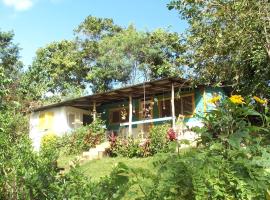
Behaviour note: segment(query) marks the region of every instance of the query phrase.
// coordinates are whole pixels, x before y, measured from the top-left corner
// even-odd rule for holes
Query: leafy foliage
[[[89,149],[94,147],[99,144],[104,140],[105,134],[104,123],[101,119],[97,118],[95,122],[94,120],[91,124],[75,129],[72,133],[68,133],[60,138],[59,144],[63,152],[69,154],[74,154],[79,153],[83,151],[88,151]]]
[[[32,91],[30,97],[35,100],[42,99],[46,99],[46,95],[51,94],[60,98],[77,95],[86,88],[91,88],[93,92],[103,92],[112,89],[114,85],[122,85],[133,84],[143,80],[147,80],[170,76],[181,76],[181,72],[178,66],[179,55],[184,51],[184,47],[180,43],[180,38],[178,34],[161,29],[156,30],[152,32],[138,31],[135,27],[131,25],[126,28],[121,27],[115,24],[112,19],[89,16],[75,29],[75,39],[70,41],[66,40],[51,43],[45,47],[41,48],[37,51],[35,59],[24,77],[23,82],[25,86],[31,86]]]
[[[170,128],[170,126],[166,124],[164,125],[158,125],[151,128],[149,134],[149,141],[150,139],[149,149],[150,155],[153,155],[159,152],[168,152],[169,150],[169,141],[171,140],[168,140],[167,134]],[[175,149],[174,150],[175,152]]]
[[[49,92],[56,95],[60,94],[67,97],[70,92],[77,93],[72,89],[76,89],[79,91],[85,87],[84,83],[87,72],[90,69],[82,63],[81,55],[77,49],[76,42],[64,40],[59,42],[54,42],[50,44],[43,48],[38,49],[35,60],[34,60],[32,65],[25,75],[25,79],[24,84],[31,87],[33,97],[31,98],[36,99],[45,98],[45,94]],[[73,87],[76,85],[76,88]]]
[[[14,44],[13,41],[14,34],[11,32],[1,32],[0,30],[0,68],[2,68],[5,76],[13,80],[11,81],[16,81],[17,78],[20,73],[21,67],[22,69],[22,64],[19,60],[19,49],[18,45]]]
[[[267,0],[212,0],[208,1],[188,0],[172,0],[167,7],[170,9],[176,9],[179,13],[182,19],[186,20],[189,25],[185,39],[185,43],[188,49],[183,59],[185,64],[193,69],[192,78],[201,80],[204,83],[217,83],[225,82],[232,85],[246,95],[253,94],[263,94],[269,97],[269,85],[270,69],[269,60],[270,56],[269,35],[270,27],[269,25],[270,17],[269,13],[270,5]]]
[[[53,133],[48,133],[42,137],[41,142],[41,147],[42,149],[47,148],[56,148],[57,146],[58,141],[59,139],[57,135]]]
[[[96,62],[88,76],[88,79],[101,89],[94,89],[97,90],[107,90],[112,88],[112,84],[116,82],[127,84],[133,84],[143,79],[148,80],[171,76],[180,76],[181,72],[178,66],[178,61],[179,55],[183,49],[180,43],[178,34],[167,32],[161,29],[151,32],[140,32],[136,30],[134,26],[129,26],[129,27],[112,36],[103,38],[99,43],[99,55],[96,60]]]
[[[139,157],[141,154],[140,142],[138,139],[130,138],[124,139],[126,138],[117,138],[113,143],[111,140],[111,145],[109,150],[108,151],[109,155],[112,156],[120,156],[132,158],[133,157]]]
[[[110,148],[107,153],[111,156],[120,156],[132,158],[133,157],[142,157],[153,156],[154,154],[168,152],[175,152],[176,148],[176,143],[172,141],[176,140],[175,139],[175,133],[173,132],[169,129],[169,125],[159,125],[152,127],[149,134],[149,137],[143,140],[139,139],[131,138],[125,138],[117,137],[112,134],[109,139],[110,143]]]
[[[25,131],[23,126],[19,122],[24,118],[21,116],[15,116],[8,111],[2,109],[0,116],[0,153],[1,157],[0,170],[0,199],[42,199],[49,198],[47,195],[51,182],[54,182],[57,171],[56,164],[57,154],[55,154],[55,149],[47,149],[38,156],[33,150],[30,140],[23,131]]]
[[[0,91],[0,107],[7,104],[12,103],[17,104],[13,106],[18,108],[19,103],[18,101],[23,98],[19,90],[20,82],[22,74],[22,64],[19,60],[19,48],[17,44],[14,44],[13,40],[14,34],[11,32],[4,32],[0,31]]]
[[[217,141],[222,142],[224,146],[238,148],[242,145],[246,146],[254,143],[258,143],[267,144],[269,141],[270,126],[269,125],[269,109],[266,104],[264,105],[256,102],[252,99],[246,98],[246,103],[242,99],[242,104],[239,104],[237,100],[236,102],[234,96],[231,97],[218,104],[217,109],[211,110],[202,118],[204,122],[205,126],[197,131],[201,133],[201,143],[205,145],[210,145],[212,141]]]
[[[267,190],[269,186],[269,173],[267,169],[270,165],[258,164],[257,159],[266,163],[268,159],[267,157],[268,153],[263,148],[255,149],[262,154],[258,155],[251,153],[254,147],[246,149],[241,149],[241,151],[224,149],[223,146],[217,143],[210,147],[212,148],[192,150],[183,154],[171,156],[157,162],[156,165],[158,166],[159,170],[156,177],[151,178],[155,183],[150,185],[150,189],[143,199],[265,199]],[[141,181],[139,184],[144,185]]]

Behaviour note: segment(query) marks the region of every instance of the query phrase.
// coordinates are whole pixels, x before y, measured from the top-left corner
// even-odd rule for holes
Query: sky
[[[182,33],[187,28],[187,24],[179,18],[177,11],[169,11],[166,6],[169,2],[169,0],[0,0],[0,31],[13,31],[15,35],[14,42],[18,44],[21,49],[20,53],[21,59],[26,66],[31,64],[37,49],[45,46],[51,42],[74,38],[73,31],[88,15],[105,18],[112,18],[116,24],[126,27],[132,23],[140,30],[153,30],[159,28],[167,28],[171,31]]]

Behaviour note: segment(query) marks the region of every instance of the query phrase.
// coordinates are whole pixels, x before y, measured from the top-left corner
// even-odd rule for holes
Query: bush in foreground
[[[124,138],[118,137],[113,134],[109,136],[110,145],[110,149],[108,150],[108,154],[113,157],[116,156],[121,156],[130,158],[137,157],[143,157],[152,156],[158,153],[174,152],[176,149],[176,144],[174,141],[176,140],[176,136],[175,132],[171,129],[170,130],[169,125],[165,124],[166,125],[158,125],[151,128],[150,131],[149,136],[145,139],[144,140],[132,138]]]
[[[88,125],[75,129],[72,133],[64,135],[59,141],[62,151],[66,154],[75,154],[80,153],[84,151],[88,151],[90,149],[103,142],[105,137],[105,132],[104,123],[101,119],[97,118],[96,121],[95,121]]]

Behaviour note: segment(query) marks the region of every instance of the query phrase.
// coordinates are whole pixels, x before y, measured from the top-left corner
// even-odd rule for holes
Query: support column
[[[128,133],[130,138],[132,135],[132,117],[133,113],[131,112],[133,112],[132,103],[132,95],[129,95],[129,130]]]
[[[174,104],[175,100],[174,102],[175,97],[174,88],[174,83],[172,83],[171,86],[171,106],[172,120],[172,127],[175,131],[175,123],[176,119],[175,114],[175,102]]]
[[[93,104],[93,112],[92,110],[93,114],[93,121],[96,121],[96,101],[94,101]]]

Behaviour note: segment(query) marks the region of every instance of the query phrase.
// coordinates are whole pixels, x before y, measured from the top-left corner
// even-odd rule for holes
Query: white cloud
[[[13,7],[16,11],[20,11],[27,10],[33,6],[33,0],[3,0],[3,2],[6,6]]]

